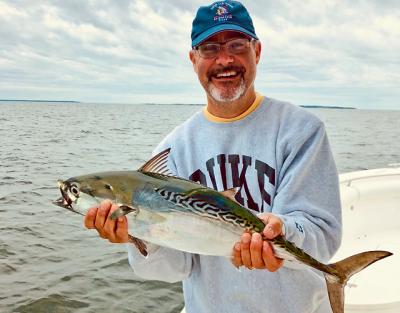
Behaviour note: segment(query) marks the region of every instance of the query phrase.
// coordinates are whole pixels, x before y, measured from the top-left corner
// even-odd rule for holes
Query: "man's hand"
[[[108,240],[113,243],[125,243],[129,241],[128,232],[128,228],[127,221],[126,217],[120,217],[116,220],[112,220],[108,217],[119,207],[108,200],[104,200],[98,207],[94,207],[89,209],[85,217],[84,222],[85,227],[89,229],[96,229],[98,232],[100,237]]]
[[[279,269],[283,264],[283,260],[275,257],[272,247],[270,243],[262,240],[261,234],[257,233],[251,234],[246,232],[241,236],[241,241],[234,245],[232,263],[237,267],[244,266],[250,269],[266,269],[273,272]],[[270,213],[266,213],[259,216],[260,219],[263,220],[266,225],[263,231],[263,235],[268,239],[272,239],[281,234],[282,232],[282,227],[283,223],[281,219]]]

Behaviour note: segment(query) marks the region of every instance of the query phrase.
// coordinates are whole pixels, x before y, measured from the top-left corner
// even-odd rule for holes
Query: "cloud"
[[[343,1],[305,1],[300,9],[297,1],[286,1],[276,8],[272,8],[266,16],[256,16],[255,21],[265,49],[263,72],[266,78],[262,82],[263,86],[270,87],[269,90],[279,90],[280,97],[285,86],[290,98],[305,103],[313,98],[322,103],[336,103],[340,105],[347,105],[372,107],[371,96],[393,92],[400,82],[400,69],[397,55],[400,51],[399,33],[400,29],[400,13],[398,4],[386,2],[360,1],[353,2]],[[389,99],[382,99],[389,108],[397,108],[397,100],[393,97]],[[376,107],[380,107],[382,103],[375,103]],[[282,14],[275,14],[278,9]],[[364,92],[364,98],[359,96]]]
[[[8,1],[0,2],[0,94],[0,98],[69,99],[94,102],[183,102],[197,103],[205,101],[204,94],[193,71],[188,57],[191,23],[197,8],[205,3],[201,1],[124,0],[70,1],[51,0],[43,1]],[[400,93],[396,88],[400,83],[400,6],[397,1],[361,0],[357,1],[321,0],[279,0],[273,1],[246,1],[246,5],[253,18],[257,33],[263,44],[263,56],[258,68],[257,89],[267,95],[300,104],[346,105],[360,107],[397,109],[397,103]]]

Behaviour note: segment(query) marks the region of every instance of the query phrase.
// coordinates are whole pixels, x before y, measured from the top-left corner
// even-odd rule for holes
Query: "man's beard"
[[[246,86],[244,80],[245,67],[240,66],[227,66],[229,67],[215,69],[207,73],[208,81],[206,86],[206,90],[208,94],[214,101],[219,102],[232,102],[238,99],[243,96],[246,90]],[[226,83],[226,85],[220,88],[217,88],[212,81],[212,78],[217,76],[220,73],[227,72],[234,71],[240,75],[241,77],[239,85],[230,85],[230,83]]]
[[[219,102],[232,102],[239,99],[239,98],[243,96],[246,90],[246,88],[243,77],[241,78],[239,86],[230,86],[223,88],[218,88],[210,81],[207,86],[207,89],[208,93],[214,101]]]

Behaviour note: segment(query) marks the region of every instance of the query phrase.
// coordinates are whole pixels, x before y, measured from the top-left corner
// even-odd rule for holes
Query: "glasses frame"
[[[227,51],[230,54],[235,55],[247,52],[250,46],[250,44],[256,41],[254,38],[248,38],[241,37],[237,38],[233,38],[223,42],[207,42],[199,45],[193,48],[198,54],[201,57],[205,59],[212,59],[217,57],[219,53],[223,48],[227,44],[233,41],[240,40],[245,40],[247,41],[247,45],[246,50],[237,53],[233,52],[228,48]],[[216,55],[208,56],[203,56],[199,48],[202,46],[207,45],[209,44],[213,44],[215,45],[219,48],[218,49],[215,54]]]

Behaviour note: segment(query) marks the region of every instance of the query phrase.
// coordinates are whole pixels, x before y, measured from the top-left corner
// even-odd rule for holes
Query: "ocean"
[[[202,107],[193,105],[119,104],[0,102],[0,312],[107,312],[154,313],[179,312],[183,306],[181,283],[171,284],[155,281],[144,281],[135,276],[128,263],[124,245],[108,243],[97,236],[95,232],[84,229],[82,217],[55,206],[50,202],[60,196],[55,181],[80,174],[109,170],[135,170],[150,157],[152,150],[163,137],[177,125]],[[400,111],[321,109],[307,109],[318,116],[325,124],[339,173],[391,166],[400,166]]]

